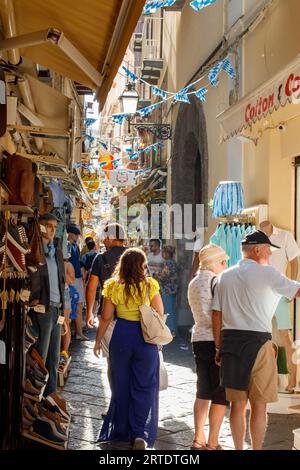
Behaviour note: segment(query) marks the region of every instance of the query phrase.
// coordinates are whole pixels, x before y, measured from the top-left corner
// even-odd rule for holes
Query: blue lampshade
[[[244,209],[244,193],[242,185],[240,182],[228,181],[223,181],[225,182],[220,182],[215,191],[213,200],[212,217],[216,218],[241,214]]]

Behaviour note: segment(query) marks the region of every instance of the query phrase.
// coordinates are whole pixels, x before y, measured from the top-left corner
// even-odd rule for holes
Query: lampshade
[[[135,113],[137,109],[137,105],[139,100],[139,96],[134,87],[134,84],[130,83],[128,83],[125,90],[124,90],[122,94],[119,98],[121,105],[121,110],[123,113],[130,114]]]

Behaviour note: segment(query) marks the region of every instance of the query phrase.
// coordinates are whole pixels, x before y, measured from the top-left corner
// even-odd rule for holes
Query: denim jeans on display
[[[62,314],[61,309],[50,305],[49,310],[45,313],[42,314],[34,312],[31,315],[34,328],[38,331],[39,336],[37,341],[34,346],[42,358],[49,373],[49,378],[44,393],[45,397],[57,390],[57,371],[59,363],[60,355],[61,329],[61,325],[57,324],[58,317]]]

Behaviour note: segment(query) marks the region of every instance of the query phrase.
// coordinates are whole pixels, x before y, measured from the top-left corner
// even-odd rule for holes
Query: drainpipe
[[[2,19],[6,38],[9,38],[17,36],[17,32],[16,28],[14,8],[13,4],[13,0],[4,0],[4,8],[1,14]],[[8,56],[9,62],[13,65],[18,65],[21,61],[21,57],[19,53],[19,49],[16,48],[8,51]]]

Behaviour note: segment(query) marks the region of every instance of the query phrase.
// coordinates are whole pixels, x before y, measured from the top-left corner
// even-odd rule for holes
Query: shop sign
[[[224,141],[233,136],[240,134],[250,126],[273,112],[289,103],[296,105],[300,105],[300,53],[288,65],[269,80],[222,113],[217,116],[221,126],[221,141]]]
[[[273,90],[255,98],[255,100],[247,104],[245,108],[244,120],[246,125],[250,124],[268,113],[271,113],[273,110],[285,105],[288,99],[290,101],[294,98],[298,97],[300,89],[300,76],[295,73],[291,73],[280,83],[275,85]]]
[[[115,170],[110,172],[110,183],[112,186],[119,187],[124,187],[133,185],[135,182],[135,174],[132,172],[127,171],[129,170],[120,169],[119,170]]]

